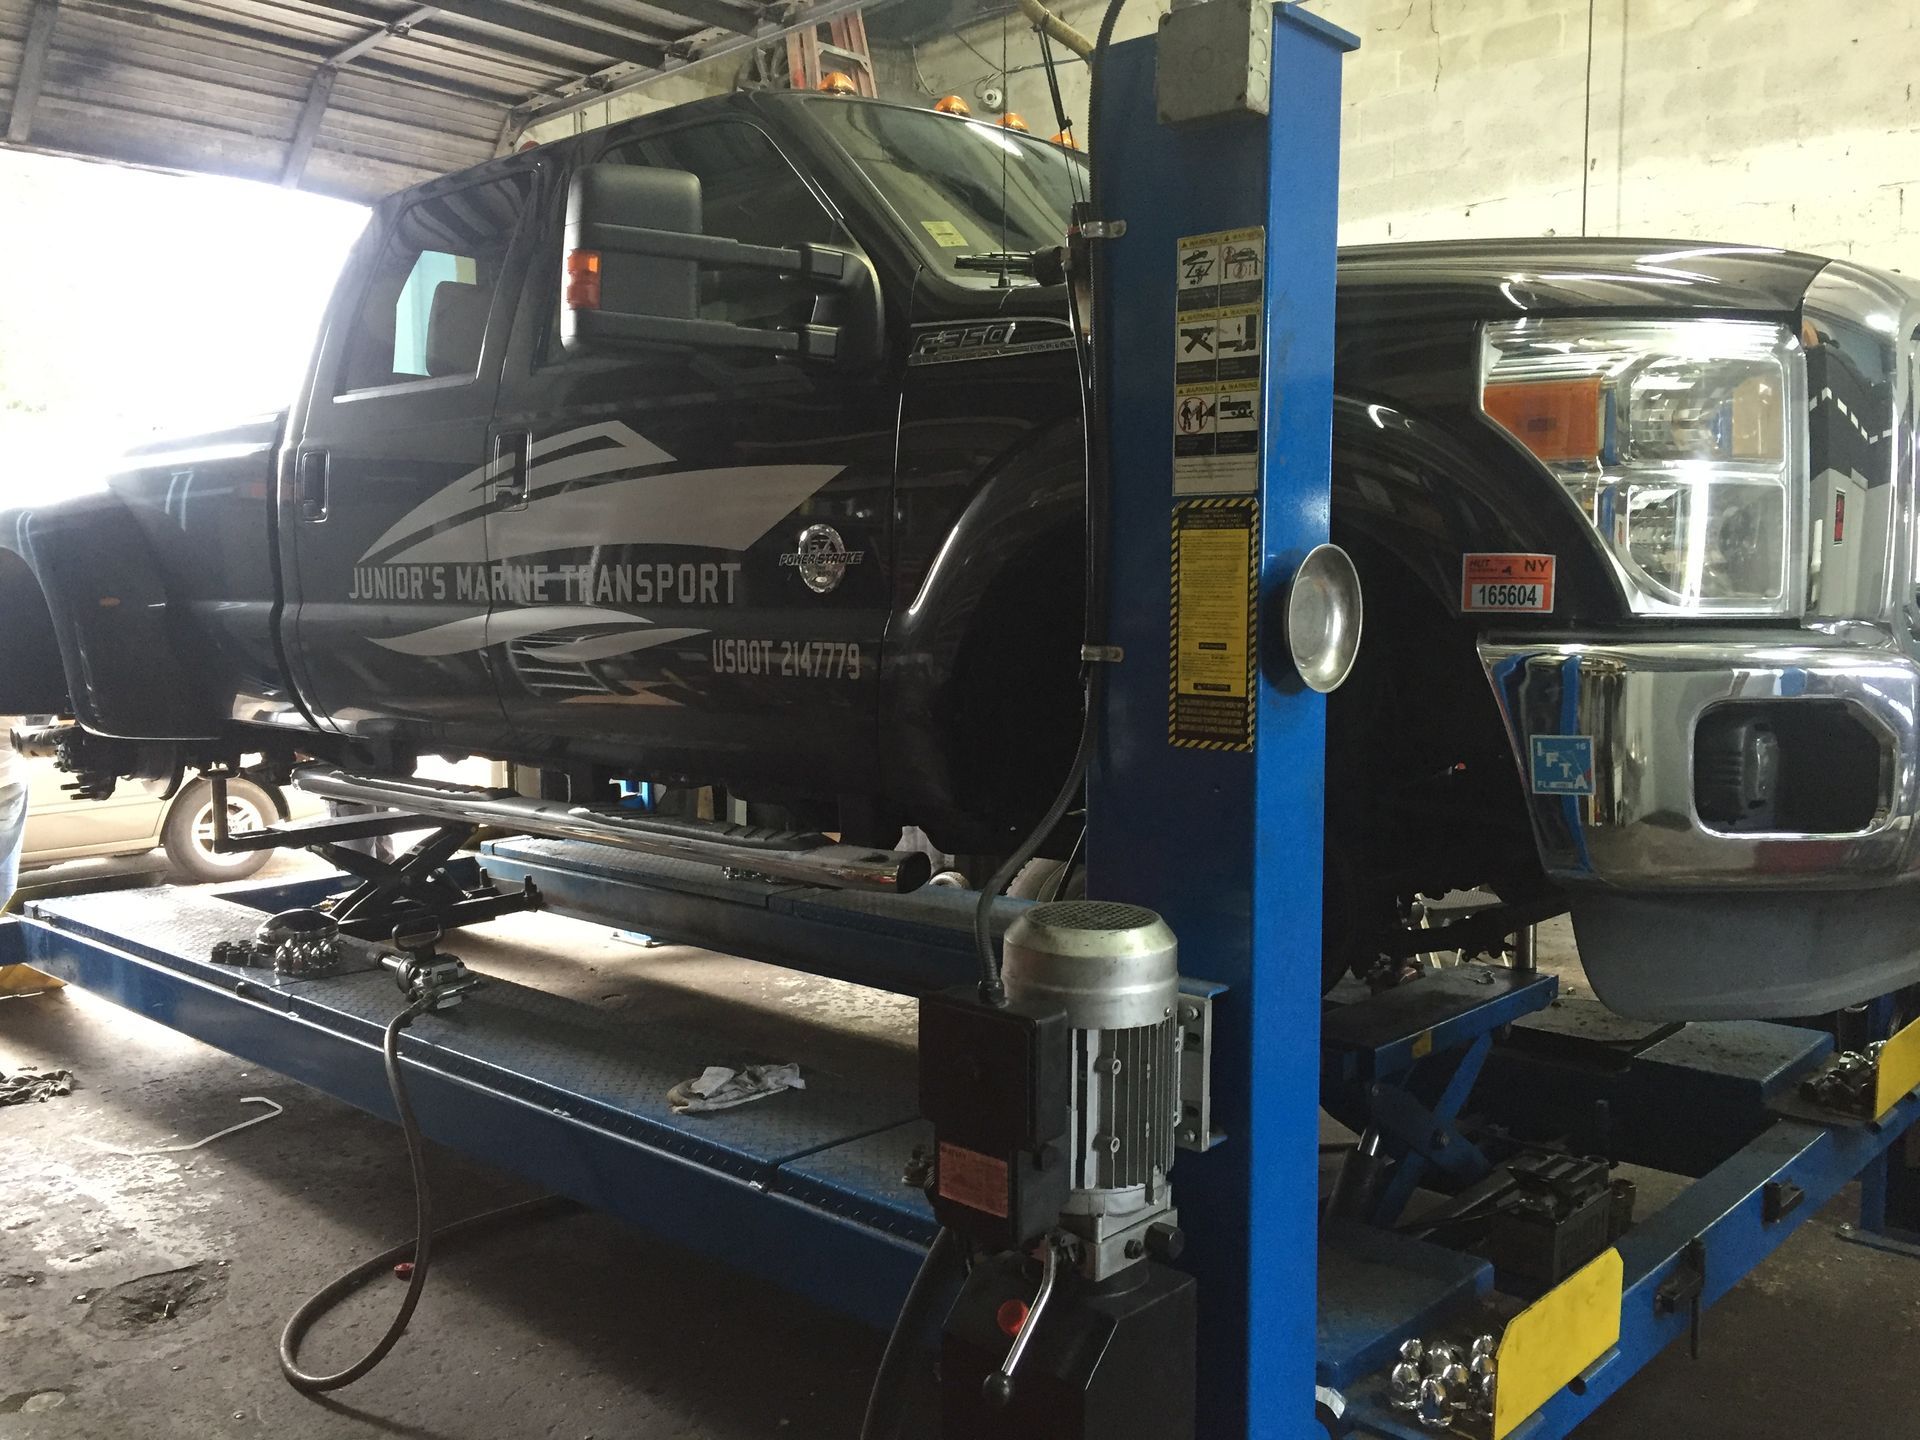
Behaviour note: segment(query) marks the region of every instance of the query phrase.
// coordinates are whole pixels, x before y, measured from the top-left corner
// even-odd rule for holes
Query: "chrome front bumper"
[[[1591,888],[1663,893],[1709,890],[1860,890],[1890,885],[1920,874],[1914,834],[1920,805],[1920,667],[1897,650],[1832,643],[1781,643],[1781,637],[1748,635],[1710,643],[1480,644],[1480,656],[1503,713],[1521,770],[1540,856],[1549,876],[1575,891]],[[1704,711],[1730,700],[1801,700],[1841,701],[1881,740],[1883,804],[1869,827],[1846,834],[1726,833],[1703,824],[1694,801],[1694,732]]]

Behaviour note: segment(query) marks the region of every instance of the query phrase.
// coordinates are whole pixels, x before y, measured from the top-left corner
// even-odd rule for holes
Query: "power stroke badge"
[[[840,585],[849,567],[863,563],[864,551],[847,549],[841,534],[830,525],[816,524],[808,527],[800,533],[796,551],[782,554],[779,562],[782,567],[796,569],[805,585],[816,594],[830,593]]]

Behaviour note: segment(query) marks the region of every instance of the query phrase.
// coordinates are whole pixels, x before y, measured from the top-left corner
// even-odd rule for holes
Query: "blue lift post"
[[[1101,246],[1112,466],[1110,641],[1125,651],[1107,679],[1101,742],[1089,788],[1089,890],[1156,908],[1179,936],[1183,970],[1229,987],[1216,1009],[1214,1116],[1228,1143],[1206,1154],[1183,1156],[1173,1178],[1201,1295],[1199,1434],[1214,1438],[1319,1436],[1314,1399],[1324,702],[1291,675],[1284,635],[1284,590],[1301,557],[1328,539],[1340,70],[1355,38],[1291,4],[1272,13],[1270,111],[1173,127],[1157,122],[1155,38],[1113,46],[1099,84],[1095,165],[1104,157],[1100,222],[1124,221],[1125,233]],[[1205,367],[1175,353],[1183,327],[1247,304],[1257,305],[1253,385],[1245,363],[1213,376],[1224,389],[1207,390]],[[1208,638],[1203,624],[1183,637],[1177,606],[1230,605],[1234,542],[1244,536],[1238,580],[1250,634]],[[1221,396],[1250,397],[1254,430],[1220,428]],[[1226,645],[1228,677],[1182,646]],[[1257,436],[1251,464],[1217,438]],[[1225,279],[1227,305],[1189,302]],[[1211,510],[1232,523],[1201,535]],[[1247,253],[1264,259],[1248,286]],[[1183,404],[1188,435],[1174,459]]]

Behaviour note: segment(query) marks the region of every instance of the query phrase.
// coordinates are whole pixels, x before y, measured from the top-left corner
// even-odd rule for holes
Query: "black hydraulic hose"
[[[1106,58],[1119,17],[1127,0],[1109,0],[1097,33],[1093,56],[1090,61],[1088,146],[1090,155],[1091,185],[1090,191],[1096,214],[1101,219],[1109,218],[1098,209],[1101,197],[1100,183],[1101,173],[1099,138],[1100,96]]]
[[[317,1394],[351,1385],[374,1369],[400,1340],[424,1290],[434,1245],[465,1237],[514,1222],[577,1208],[571,1200],[550,1196],[493,1209],[434,1230],[423,1140],[401,1072],[398,1051],[399,1035],[435,1002],[431,995],[413,1003],[390,1022],[383,1033],[382,1051],[386,1077],[405,1139],[415,1193],[416,1237],[372,1257],[339,1276],[299,1306],[288,1320],[280,1338],[279,1363],[287,1382],[304,1393]],[[397,1312],[385,1333],[358,1361],[338,1372],[319,1376],[299,1369],[298,1350],[305,1336],[322,1315],[374,1277],[388,1272],[397,1263],[410,1260],[412,1264],[408,1287]]]
[[[1058,131],[1071,139],[1072,124],[1065,107],[1047,29],[1042,26],[1035,26],[1035,32],[1038,38],[1045,73]]]
[[[907,1397],[906,1384],[909,1363],[919,1344],[921,1334],[932,1317],[930,1312],[948,1284],[950,1276],[962,1269],[963,1251],[956,1232],[942,1228],[922,1261],[890,1334],[877,1371],[858,1440],[895,1440],[902,1428]]]
[[[1103,699],[1108,593],[1107,557],[1110,528],[1110,460],[1107,443],[1105,390],[1110,369],[1110,326],[1100,314],[1100,301],[1106,293],[1099,256],[1101,240],[1081,247],[1089,259],[1093,308],[1091,346],[1086,344],[1089,317],[1081,314],[1069,284],[1069,307],[1083,369],[1082,416],[1086,466],[1086,524],[1083,715],[1079,741],[1067,775],[1046,814],[981,890],[973,916],[973,936],[980,974],[979,991],[983,1003],[998,1006],[1006,1002],[1000,959],[990,933],[993,903],[1063,820],[1083,785],[1098,743],[1098,722]],[[1111,221],[1101,207],[1103,156],[1098,140],[1099,104],[1107,54],[1125,0],[1110,0],[1101,21],[1090,67],[1090,211],[1094,220]]]

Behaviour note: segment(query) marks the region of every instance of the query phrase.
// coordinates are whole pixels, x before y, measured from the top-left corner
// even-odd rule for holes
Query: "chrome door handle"
[[[497,433],[494,438],[491,471],[494,496],[500,508],[519,509],[526,506],[531,468],[532,434],[526,431],[511,431]]]
[[[323,449],[313,449],[300,452],[296,466],[296,478],[299,519],[306,523],[323,523],[328,517],[330,493],[330,469],[328,452]]]

